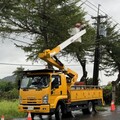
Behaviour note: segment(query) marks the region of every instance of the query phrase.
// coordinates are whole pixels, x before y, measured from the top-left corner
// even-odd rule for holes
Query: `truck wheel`
[[[62,120],[62,112],[61,105],[58,105],[58,106],[55,112],[55,116],[56,120]]]
[[[71,111],[63,114],[62,113],[62,118],[70,118],[74,117],[74,116]]]
[[[83,114],[90,114],[94,111],[93,108],[93,104],[90,100],[90,103],[89,101],[86,109],[82,109]]]
[[[31,116],[32,120],[34,120],[34,118],[35,114],[33,113],[31,113]]]
[[[96,106],[94,102],[93,103],[93,112],[96,113],[97,113]]]

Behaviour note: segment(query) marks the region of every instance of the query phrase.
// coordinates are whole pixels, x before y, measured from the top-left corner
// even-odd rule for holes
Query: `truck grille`
[[[27,100],[36,100],[36,98],[34,97],[27,97]]]
[[[30,104],[41,104],[42,102],[42,100],[41,99],[37,99],[34,97],[27,97],[27,103]]]

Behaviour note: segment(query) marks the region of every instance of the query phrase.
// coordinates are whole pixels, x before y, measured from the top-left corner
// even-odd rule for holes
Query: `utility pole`
[[[101,35],[100,32],[101,18],[105,18],[108,16],[103,16],[99,15],[99,13],[100,3],[98,6],[98,10],[97,17],[92,17],[92,19],[96,19],[97,23],[95,24],[97,27],[97,32],[95,44],[95,50],[94,61],[93,76],[93,85],[98,85],[99,71],[100,56],[100,40],[101,36],[105,36],[103,35]]]

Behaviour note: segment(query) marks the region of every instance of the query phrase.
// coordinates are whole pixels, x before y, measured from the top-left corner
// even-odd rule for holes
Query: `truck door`
[[[52,75],[51,89],[51,95],[55,96],[58,95],[56,96],[61,95],[63,94],[61,84],[61,77],[58,75]]]

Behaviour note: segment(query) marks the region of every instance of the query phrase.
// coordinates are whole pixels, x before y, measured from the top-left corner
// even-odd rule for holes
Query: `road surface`
[[[100,111],[96,113],[98,114],[84,115],[83,116],[82,112],[78,111],[74,111],[73,113],[74,117],[72,118],[67,119],[69,118],[63,119],[64,120],[120,120],[120,106],[118,107],[117,108],[115,111],[111,112],[110,107],[105,107],[106,111]],[[12,119],[15,120],[25,120],[28,118],[15,118],[17,119]],[[43,116],[43,120],[48,120],[47,116]],[[40,120],[36,115],[35,120]],[[55,120],[55,118],[56,117],[52,116],[52,120]]]

